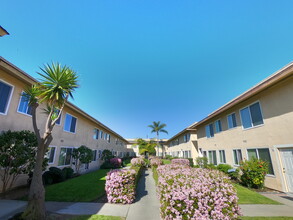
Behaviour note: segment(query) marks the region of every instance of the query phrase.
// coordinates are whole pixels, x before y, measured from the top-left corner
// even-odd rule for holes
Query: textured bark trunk
[[[22,216],[24,219],[29,220],[45,220],[46,216],[45,201],[45,192],[42,180],[42,166],[44,158],[44,154],[45,146],[44,144],[39,144],[37,152],[37,158],[34,170],[32,181],[30,188],[28,201],[28,205],[25,211]]]

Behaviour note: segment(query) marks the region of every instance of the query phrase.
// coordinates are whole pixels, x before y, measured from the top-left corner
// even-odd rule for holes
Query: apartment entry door
[[[293,192],[293,149],[280,149],[281,156],[283,165],[283,169],[287,184],[289,192]]]

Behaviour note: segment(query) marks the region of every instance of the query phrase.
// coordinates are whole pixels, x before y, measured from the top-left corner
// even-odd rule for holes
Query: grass
[[[124,220],[126,219],[122,217],[112,216],[96,215],[81,215],[81,216],[70,218],[70,220]]]
[[[239,185],[240,184],[234,184],[234,188],[235,187],[237,191],[237,195],[239,199],[238,203],[241,204],[272,204],[278,205],[282,204],[278,202],[270,199],[260,194],[249,189]]]
[[[164,165],[172,163],[171,162],[171,160],[165,159],[163,159],[163,163]]]
[[[281,217],[243,217],[245,216],[241,217],[241,220],[293,220],[293,217],[285,217],[279,216]]]
[[[156,168],[152,168],[153,173],[153,177],[155,181],[156,186],[158,182],[158,176],[157,169]]]
[[[105,184],[106,180],[105,178],[107,173],[110,169],[102,169],[86,174],[80,176],[72,179],[67,180],[67,181],[52,185],[46,187],[46,201],[54,201],[75,202],[89,202],[93,201],[97,199],[105,194]]]

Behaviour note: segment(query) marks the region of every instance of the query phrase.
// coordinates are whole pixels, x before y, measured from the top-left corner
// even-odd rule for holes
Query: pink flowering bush
[[[106,177],[106,183],[105,188],[107,196],[108,202],[111,203],[116,203],[129,204],[133,203],[135,199],[136,177],[136,171],[131,169],[129,170],[113,170],[109,172],[108,173]]]
[[[135,158],[131,159],[131,165],[134,166],[144,166],[145,164],[145,162],[143,158]]]
[[[158,166],[157,171],[159,176],[157,188],[158,195],[161,204],[160,209],[162,219],[168,220],[175,219],[208,219],[227,220],[240,218],[240,210],[237,203],[238,201],[235,190],[228,177],[224,174],[216,170],[210,170],[198,168],[191,168],[183,165],[171,164],[170,165]]]
[[[119,158],[112,158],[111,157],[110,162],[113,166],[115,168],[120,168],[122,163],[122,160]]]
[[[161,159],[157,158],[154,158],[150,160],[150,163],[151,167],[158,167],[159,165],[163,165],[163,161]]]
[[[190,161],[187,159],[172,159],[171,162],[171,164],[175,164],[182,165],[190,166]]]

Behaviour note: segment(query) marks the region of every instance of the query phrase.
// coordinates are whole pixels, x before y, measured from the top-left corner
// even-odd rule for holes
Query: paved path
[[[138,184],[138,189],[136,202],[130,205],[123,205],[104,203],[87,203],[53,202],[46,202],[46,207],[48,211],[60,214],[78,215],[93,214],[119,216],[126,218],[126,220],[160,220],[159,207],[159,202],[156,196],[156,190],[155,183],[152,176],[152,172],[150,170],[146,170],[143,174]],[[274,200],[279,201],[283,205],[255,205],[251,204],[245,205],[239,205],[244,216],[293,216],[293,195],[282,193],[263,193],[263,195]],[[0,200],[0,220],[4,220],[20,211],[24,210],[26,203],[25,201],[9,200]]]
[[[128,205],[124,205],[104,203],[90,203],[54,202],[46,202],[46,209],[51,212],[59,214],[78,215],[93,215],[91,214],[105,215],[118,216],[126,218],[128,220],[160,220],[159,209],[159,202],[156,196],[156,190],[155,183],[153,179],[151,171],[147,170],[148,171],[143,172],[138,184],[137,198],[135,203]],[[0,220],[5,220],[17,213],[23,211],[26,205],[26,201],[8,200],[0,200]]]
[[[160,215],[159,208],[160,204],[158,199],[156,195],[156,189],[155,182],[153,178],[152,173],[150,170],[146,170],[142,175],[139,181],[138,185],[138,189],[136,202],[130,205],[129,211],[126,219],[129,220],[161,220]]]
[[[279,202],[283,204],[281,205],[262,205],[254,204],[240,205],[241,210],[243,215],[246,216],[289,216],[293,217],[293,196],[288,194],[282,193],[262,193],[262,195]]]

